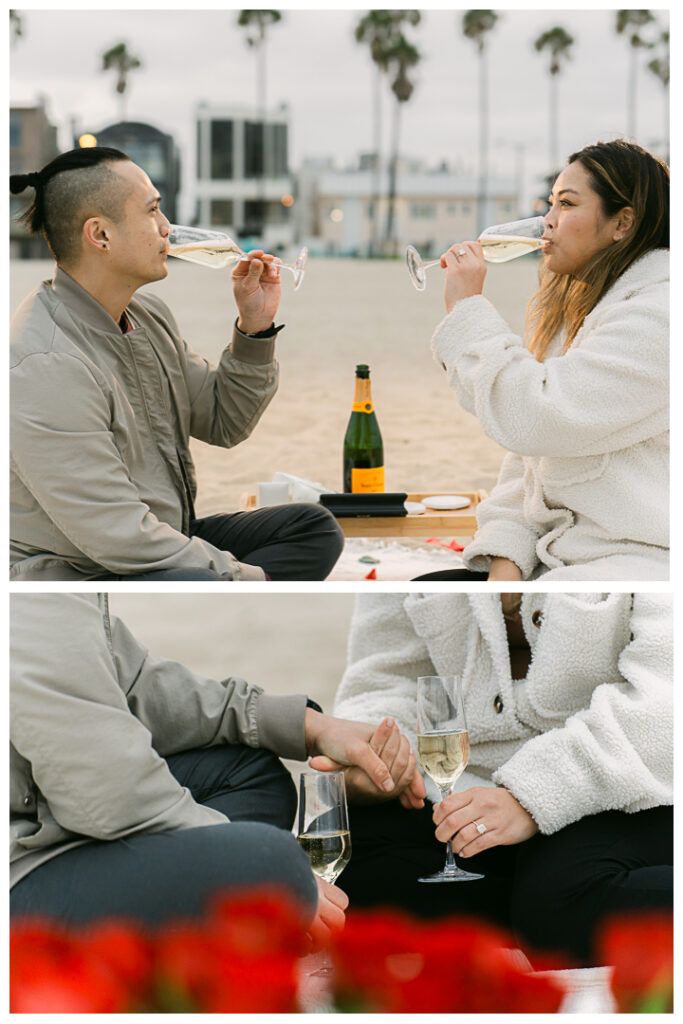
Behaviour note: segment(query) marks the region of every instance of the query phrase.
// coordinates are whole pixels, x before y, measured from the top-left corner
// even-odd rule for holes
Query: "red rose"
[[[562,992],[549,980],[535,978],[515,967],[506,948],[515,944],[502,932],[476,921],[459,918],[427,923],[386,912],[348,914],[346,930],[335,942],[334,953],[339,975],[334,984],[337,1008],[370,1012],[429,1013],[463,1012],[556,1012],[563,998]]]
[[[127,1008],[128,993],[109,969],[89,954],[80,941],[59,925],[35,921],[17,921],[12,923],[10,935],[10,1011],[21,1013],[99,1013],[124,1012]]]
[[[600,962],[614,966],[612,987],[620,1012],[634,1012],[645,1008],[650,1012],[673,1012],[673,916],[665,912],[632,912],[613,916],[604,926],[599,936],[597,945]]]

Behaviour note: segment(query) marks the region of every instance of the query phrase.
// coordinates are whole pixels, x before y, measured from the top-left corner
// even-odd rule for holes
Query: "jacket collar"
[[[122,331],[119,326],[99,302],[65,271],[57,266],[53,280],[47,283],[54,296],[79,318],[95,329],[120,336]]]
[[[629,266],[625,272],[616,280],[609,291],[602,297],[620,298],[622,294],[639,290],[643,287],[669,280],[669,274],[670,254],[668,249],[654,249],[646,253]]]

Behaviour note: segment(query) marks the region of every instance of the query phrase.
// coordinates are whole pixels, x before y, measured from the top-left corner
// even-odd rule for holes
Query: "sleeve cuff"
[[[234,357],[244,362],[259,365],[270,363],[274,361],[275,345],[277,335],[274,328],[272,334],[264,338],[249,336],[240,331],[235,324],[233,328],[233,335],[231,345],[231,351]]]
[[[491,559],[495,557],[507,558],[518,566],[524,580],[530,579],[538,561],[536,553],[537,538],[535,534],[530,534],[527,528],[507,522],[488,523],[479,529],[473,541],[465,547],[462,557],[467,568],[473,571],[488,571]]]
[[[305,713],[308,698],[304,695],[279,696],[263,693],[258,697],[257,712],[257,728],[259,745],[285,758],[304,761],[307,757],[305,737]]]

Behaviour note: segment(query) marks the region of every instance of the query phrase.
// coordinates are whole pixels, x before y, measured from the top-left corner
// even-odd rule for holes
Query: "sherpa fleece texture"
[[[358,595],[350,632],[348,665],[335,699],[335,715],[376,724],[390,714],[415,747],[417,676],[454,673],[462,678],[471,747],[469,769],[459,778],[456,789],[496,784],[506,787],[532,815],[542,833],[550,834],[585,816],[611,809],[633,812],[672,802],[673,713],[672,704],[672,606],[668,594],[575,593],[524,594],[520,611],[533,656],[526,679],[517,682],[511,679],[507,637],[498,594],[430,593]]]
[[[486,572],[492,556],[508,557],[521,568],[524,580],[547,574],[547,579],[668,579],[669,384],[669,253],[656,249],[636,261],[617,281],[586,318],[569,351],[538,363],[486,298],[479,295],[460,301],[434,332],[432,348],[462,406],[478,417],[486,434],[510,452],[504,459],[497,486],[478,509],[478,532],[463,554],[468,568]],[[561,351],[561,339],[557,339],[552,351]]]

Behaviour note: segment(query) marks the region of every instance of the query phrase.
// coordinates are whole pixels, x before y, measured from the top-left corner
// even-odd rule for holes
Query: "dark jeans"
[[[427,918],[469,913],[511,930],[533,960],[533,951],[560,951],[580,964],[590,964],[593,958],[592,939],[601,921],[616,911],[672,907],[673,808],[660,807],[631,814],[615,811],[588,816],[549,836],[539,834],[516,846],[498,846],[457,862],[466,870],[483,872],[484,880],[424,885],[415,879],[443,868],[446,847],[435,839],[431,803],[420,811],[405,811],[396,800],[382,805],[351,808],[352,859],[337,883],[348,893],[352,906],[393,905]]]
[[[294,503],[249,511],[214,515],[196,520],[192,523],[190,535],[199,537],[221,550],[230,552],[238,561],[261,567],[271,580],[324,580],[338,560],[344,545],[343,533],[336,520],[326,508],[310,503]],[[189,567],[124,576],[103,576],[99,579],[119,579],[127,581],[201,580],[220,580],[226,577],[210,569]]]
[[[297,802],[295,786],[285,767],[271,752],[234,745],[188,751],[165,758],[176,779],[190,790],[196,802],[220,810],[231,822],[192,829],[135,835],[113,841],[95,841],[60,854],[37,868],[13,887],[10,897],[11,915],[34,913],[74,924],[117,915],[153,925],[175,918],[199,916],[215,891],[270,883],[282,885],[302,904],[310,921],[317,901],[317,890],[308,859],[291,833]]]

